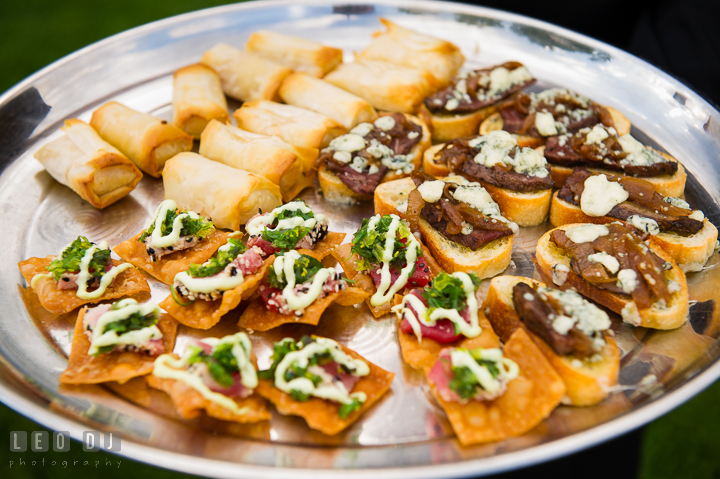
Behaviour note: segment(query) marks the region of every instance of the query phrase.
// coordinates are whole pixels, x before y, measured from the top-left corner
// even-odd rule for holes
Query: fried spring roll
[[[224,92],[229,96],[241,101],[268,100],[276,98],[277,91],[284,78],[290,74],[292,70],[274,61],[260,55],[244,51],[223,43],[219,43],[204,53],[201,62],[211,67],[216,71],[220,78]]]
[[[263,176],[280,187],[284,201],[288,201],[296,196],[305,188],[311,185],[314,177],[314,164],[318,154],[318,149],[293,146],[276,136],[268,136],[250,132],[212,120],[202,134],[199,153],[203,157],[226,164],[226,165]]]
[[[177,155],[167,163],[163,176],[165,198],[173,198],[179,207],[189,209],[201,215],[211,217],[215,225],[220,228],[236,230],[260,210],[269,211],[281,204],[281,195],[279,187],[266,178],[213,161],[194,153],[187,152]]]
[[[380,110],[410,113],[414,112],[424,99],[435,91],[440,86],[437,81],[429,72],[381,61],[369,61],[357,59],[355,62],[342,64],[326,76],[325,80],[334,85],[367,100],[372,106]]]
[[[259,54],[276,61],[296,71],[304,72],[316,77],[320,78],[336,67],[342,62],[343,56],[342,50],[324,45],[318,42],[300,37],[286,35],[276,32],[265,30],[261,30],[252,34],[245,45],[246,51]]]
[[[347,131],[341,124],[329,117],[306,109],[270,101],[246,102],[233,113],[239,127],[245,130],[266,135],[278,136],[290,144],[302,147],[320,149],[326,147],[335,138],[343,134]]]
[[[40,161],[48,173],[58,182],[70,188],[95,207],[102,209],[124,197],[133,190],[142,177],[141,171],[124,155],[110,144],[101,138],[95,130],[85,123],[76,119],[65,120],[65,126],[60,128],[65,132],[64,136],[49,143],[34,154],[35,158]]]
[[[161,175],[165,162],[180,152],[189,151],[192,147],[192,138],[180,129],[157,117],[136,111],[116,102],[108,102],[93,112],[90,124],[104,140],[116,147],[143,171],[152,176],[157,177]]]
[[[428,71],[443,86],[448,85],[464,62],[464,57],[457,46],[444,40],[404,28],[385,19],[379,19],[388,29],[384,32],[376,32],[372,41],[368,47],[360,53],[359,58],[366,60],[378,60],[413,68]]]
[[[283,82],[279,91],[280,96],[285,103],[317,112],[332,118],[346,128],[349,129],[363,122],[371,121],[377,117],[376,109],[367,101],[324,80],[315,78],[303,73],[291,73]]]
[[[214,119],[224,123],[229,122],[229,116],[226,99],[222,89],[220,78],[212,68],[202,64],[196,64],[187,66],[176,71],[173,76],[174,81],[173,90],[173,124],[198,140],[208,122]]]

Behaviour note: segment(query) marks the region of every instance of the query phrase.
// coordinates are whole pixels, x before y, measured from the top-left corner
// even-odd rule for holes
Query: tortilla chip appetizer
[[[83,236],[79,237],[63,250],[59,257],[51,256],[44,258],[35,257],[18,263],[21,274],[36,294],[43,307],[52,313],[59,315],[67,313],[83,305],[108,300],[150,292],[149,286],[143,275],[130,264],[111,259],[107,243],[103,241],[96,245]]]
[[[256,246],[260,248],[264,255],[295,249],[304,255],[311,256],[322,261],[336,247],[343,241],[346,233],[334,233],[328,231],[328,220],[325,215],[313,212],[311,208],[301,200],[296,200],[278,207],[267,213],[260,213],[249,220],[246,226],[246,231],[250,236],[247,242],[248,247]]]
[[[479,278],[472,273],[456,272],[451,275],[443,272],[434,279],[429,289],[414,289],[404,296],[399,304],[393,308],[399,319],[398,338],[404,361],[415,369],[428,370],[435,364],[442,350],[448,347],[461,347],[466,349],[483,348],[499,348],[499,341],[490,324],[481,310],[478,298]]]
[[[254,247],[248,248],[237,239],[230,237],[227,243],[219,248],[216,256],[201,265],[191,264],[187,271],[178,273],[171,288],[171,294],[160,305],[171,315],[181,323],[187,326],[200,329],[209,329],[220,321],[221,317],[239,305],[242,300],[253,296],[275,256],[263,260],[260,248]]]
[[[60,376],[59,381],[65,384],[92,384],[113,381],[124,383],[135,377],[152,373],[155,358],[161,354],[171,352],[175,342],[177,323],[167,315],[162,315],[159,307],[152,303],[139,304],[135,299],[124,299],[111,304],[104,304],[91,308],[83,308],[79,312],[74,331],[72,345],[67,368]]]
[[[376,215],[369,219],[364,219],[361,228],[354,234],[352,242],[335,249],[331,254],[341,264],[346,275],[360,287],[370,292],[373,296],[366,300],[371,311],[376,318],[380,317],[390,312],[393,298],[396,293],[403,293],[417,287],[422,288],[429,284],[433,277],[442,271],[425,247],[411,232],[408,223],[392,213],[384,216]]]
[[[317,325],[324,310],[334,302],[344,306],[358,304],[368,297],[369,293],[362,289],[348,286],[346,279],[333,268],[324,268],[321,262],[312,256],[302,255],[296,249],[283,254],[276,255],[267,277],[262,281],[258,289],[260,296],[249,305],[240,318],[238,326],[257,331],[265,331],[287,323],[299,323]]]
[[[221,338],[205,338],[189,343],[181,359],[177,354],[164,354],[156,359],[153,373],[145,379],[151,387],[165,391],[171,398],[179,415],[187,420],[197,417],[203,408],[209,416],[219,419],[242,423],[250,423],[271,419],[263,398],[253,393],[258,386],[257,372],[252,355],[252,345],[247,335],[241,332]]]
[[[131,263],[166,284],[172,285],[176,274],[186,270],[193,263],[201,264],[209,259],[221,245],[225,243],[230,234],[216,230],[210,218],[202,217],[191,211],[178,210],[176,202],[172,200],[164,200],[158,207],[155,215],[148,228],[134,237],[117,245],[114,250],[122,259]]]
[[[556,408],[565,393],[565,384],[524,330],[518,329],[510,338],[503,348],[479,349],[448,348],[443,350],[433,368],[426,373],[432,394],[444,409],[461,444],[466,445],[496,441],[523,434],[536,426]]]
[[[286,338],[275,344],[271,368],[258,373],[261,379],[258,388],[258,393],[272,402],[281,414],[301,416],[311,428],[329,435],[337,434],[352,424],[388,391],[395,375],[367,361],[356,353],[330,339],[316,336],[306,337],[297,342],[291,338]]]

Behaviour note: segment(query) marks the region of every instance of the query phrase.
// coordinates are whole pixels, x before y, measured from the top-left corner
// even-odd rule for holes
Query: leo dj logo
[[[68,431],[52,432],[52,442],[50,439],[50,434],[46,431],[32,431],[28,442],[28,433],[25,431],[10,431],[10,452],[27,452],[29,442],[31,452],[48,452],[51,446],[53,451],[58,452],[68,452],[70,449],[71,437]],[[121,452],[121,435],[119,431],[114,431],[102,433],[98,431],[83,431],[83,451],[88,452],[96,452],[102,449],[106,451],[117,452]]]

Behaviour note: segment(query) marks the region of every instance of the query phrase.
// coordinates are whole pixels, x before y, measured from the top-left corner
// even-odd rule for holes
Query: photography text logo
[[[31,452],[49,452],[51,447],[54,452],[70,452],[71,438],[69,431],[59,431],[50,433],[46,431],[34,431],[29,434],[25,431],[10,431],[10,452],[21,453],[27,452],[29,447]],[[94,431],[83,431],[83,437],[82,448],[84,452],[97,452],[103,450],[110,452],[121,452],[121,435],[119,431],[104,432]],[[113,466],[116,462],[119,469],[121,461],[113,461],[106,459],[102,461],[98,460],[94,461],[87,460],[83,461],[47,461],[47,465],[66,468],[70,465],[92,466],[96,468],[104,462],[103,466]],[[34,458],[26,459],[18,456],[17,460],[8,461],[10,468],[22,466],[46,466],[45,458],[38,459]]]

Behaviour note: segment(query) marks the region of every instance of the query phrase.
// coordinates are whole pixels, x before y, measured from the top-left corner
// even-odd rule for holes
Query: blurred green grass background
[[[69,53],[109,36],[140,25],[174,15],[233,2],[210,0],[128,0],[120,2],[101,2],[90,0],[55,1],[51,0],[27,0],[21,3],[5,0],[0,3],[0,66],[0,93],[34,72]],[[647,426],[644,432],[640,473],[640,479],[676,479],[680,478],[707,479],[720,478],[720,384],[716,383],[689,402]],[[9,447],[9,431],[32,431],[45,429],[0,404],[0,477],[31,479],[50,477],[74,479],[80,475],[85,479],[117,479],[129,477],[152,477],[156,479],[195,477],[160,469],[103,453],[83,453],[79,443],[73,443],[70,453],[11,453]],[[39,460],[41,455],[49,462],[45,467],[28,465],[28,461]],[[119,461],[120,467],[105,466],[106,461]],[[79,462],[62,469],[62,461]],[[61,464],[53,468],[48,464],[54,460]],[[101,465],[97,468],[92,467],[97,459]],[[21,455],[26,465],[18,465]],[[8,468],[10,461],[15,461],[13,469]],[[622,458],[607,458],[614,461]]]

